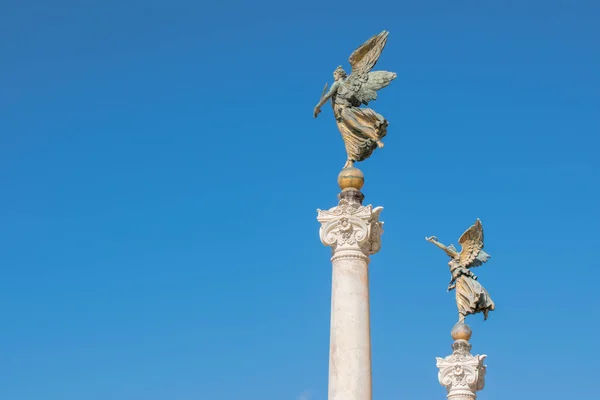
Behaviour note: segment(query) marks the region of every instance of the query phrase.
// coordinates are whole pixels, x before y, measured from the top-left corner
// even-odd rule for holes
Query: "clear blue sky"
[[[488,354],[489,373],[481,400],[593,398],[599,390],[595,379],[599,349],[598,255],[600,146],[600,6],[597,1],[491,1],[357,2],[228,2],[106,0],[101,2],[28,0],[3,2],[0,17],[0,269],[0,397],[4,400],[231,400],[326,400],[327,388],[331,270],[329,249],[320,244],[315,210],[336,205],[336,177],[346,154],[328,106],[316,121],[311,115],[324,83],[357,45],[385,28],[391,35],[378,67],[399,73],[372,106],[391,121],[385,147],[359,166],[366,174],[366,202],[384,206],[383,248],[370,264],[374,399],[443,399],[446,391],[438,384],[435,357],[450,354],[449,331],[456,319],[453,295],[445,291],[449,277],[446,255],[423,239],[428,234],[452,244],[477,216],[483,220],[490,262],[476,272],[498,306],[484,324],[480,315],[471,318],[474,352]]]

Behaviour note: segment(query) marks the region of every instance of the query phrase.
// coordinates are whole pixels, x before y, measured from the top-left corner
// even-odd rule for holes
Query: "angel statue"
[[[456,289],[456,299],[459,315],[459,323],[463,323],[466,315],[482,312],[486,321],[489,311],[495,310],[495,305],[488,293],[478,281],[476,276],[471,272],[470,268],[481,266],[492,256],[483,251],[484,243],[483,226],[478,218],[474,225],[464,232],[459,241],[462,248],[459,254],[453,245],[446,246],[439,242],[435,236],[425,239],[434,244],[446,252],[446,254],[452,258],[448,264],[450,268],[451,276],[451,280],[448,287],[448,291]]]
[[[377,91],[387,86],[396,77],[396,73],[384,71],[370,72],[378,60],[385,46],[389,32],[384,31],[374,36],[359,47],[350,55],[351,73],[348,77],[342,66],[338,66],[333,73],[334,82],[328,93],[326,83],[321,99],[314,109],[315,119],[321,111],[321,107],[331,98],[334,116],[339,130],[345,143],[347,158],[344,168],[352,167],[354,163],[368,159],[376,147],[382,148],[384,144],[380,140],[386,135],[388,122],[383,116],[368,108],[360,108],[361,104],[366,105],[377,98]]]

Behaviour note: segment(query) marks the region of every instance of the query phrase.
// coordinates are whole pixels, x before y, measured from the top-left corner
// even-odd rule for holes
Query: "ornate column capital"
[[[369,255],[377,253],[380,249],[381,245],[380,237],[383,232],[383,222],[379,221],[379,215],[384,207],[364,206],[357,202],[342,198],[336,207],[326,210],[317,210],[318,214],[317,219],[321,224],[320,231],[320,238],[323,244],[332,248],[333,260],[339,256],[350,257],[352,252],[355,257],[368,259]]]
[[[437,366],[439,369],[438,378],[441,385],[446,387],[447,391],[447,398],[451,400],[476,399],[476,392],[484,389],[485,379],[486,367],[483,363],[487,355],[470,355],[471,345],[467,340],[459,339],[452,344],[453,354],[444,358],[437,357]]]

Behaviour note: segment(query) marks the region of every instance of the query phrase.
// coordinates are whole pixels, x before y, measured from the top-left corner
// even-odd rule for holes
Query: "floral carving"
[[[384,208],[378,207],[374,208],[370,205],[366,206],[342,199],[337,206],[327,210],[318,210],[318,220],[321,224],[320,233],[321,241],[327,246],[331,247],[334,254],[338,251],[343,250],[359,250],[365,255],[369,255],[378,252],[381,246],[380,241],[380,237],[383,232],[383,222],[379,221],[379,215]]]
[[[437,366],[439,369],[438,377],[440,384],[446,387],[448,395],[448,399],[476,399],[476,392],[483,389],[485,382],[486,367],[483,363],[487,355],[478,355],[474,356],[470,354],[471,345],[466,340],[457,340],[453,345],[453,354],[445,358],[437,358]]]

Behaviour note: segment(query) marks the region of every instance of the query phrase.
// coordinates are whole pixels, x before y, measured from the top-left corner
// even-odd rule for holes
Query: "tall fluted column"
[[[471,330],[467,324],[459,323],[452,329],[452,337],[455,341],[452,345],[453,353],[445,358],[437,358],[437,366],[439,369],[438,377],[440,384],[446,387],[448,400],[475,400],[477,396],[476,393],[484,388],[485,380],[486,367],[483,363],[487,355],[470,355],[471,345],[468,341],[471,336]]]
[[[321,242],[332,248],[332,285],[328,400],[371,400],[372,387],[371,380],[370,315],[369,294],[369,275],[368,270],[370,255],[379,252],[383,223],[378,220],[382,207],[363,206],[362,201],[364,197],[360,191],[364,179],[361,172],[355,168],[349,168],[342,171],[338,180],[342,191],[339,195],[339,205],[328,210],[318,210],[318,220],[321,224],[320,233]]]

